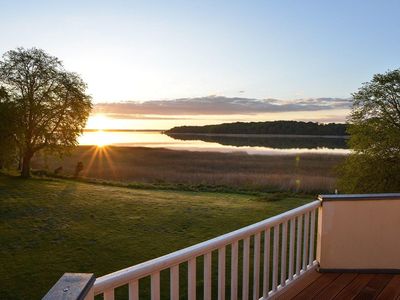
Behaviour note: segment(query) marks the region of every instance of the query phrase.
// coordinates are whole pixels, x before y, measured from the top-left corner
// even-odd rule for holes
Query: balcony
[[[142,299],[147,291],[152,300],[165,299],[275,299],[351,299],[355,298],[370,299],[395,299],[400,296],[400,274],[400,248],[400,242],[398,238],[400,230],[400,194],[369,194],[367,195],[320,195],[318,200],[276,216],[204,242],[166,255],[95,279],[94,274],[81,274],[65,273],[43,299],[95,299],[98,295],[104,300],[125,299]],[[125,287],[121,294],[114,291],[121,287]]]

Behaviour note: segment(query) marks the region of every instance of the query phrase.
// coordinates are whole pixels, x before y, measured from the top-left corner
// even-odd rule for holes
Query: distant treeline
[[[194,126],[183,126],[175,127],[165,132],[168,134],[190,133],[195,134],[272,134],[295,135],[321,135],[344,136],[348,134],[346,132],[347,124],[330,123],[326,124],[313,122],[287,121],[269,121],[265,122],[245,122],[227,123],[216,125]]]

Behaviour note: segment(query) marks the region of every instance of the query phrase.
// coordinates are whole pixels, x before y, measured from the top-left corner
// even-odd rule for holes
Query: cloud
[[[196,118],[184,116],[186,117],[173,116],[153,115],[131,114],[133,113],[119,113],[109,112],[105,110],[101,110],[99,111],[96,103],[95,107],[95,111],[93,112],[100,112],[108,115],[106,116],[110,118],[121,119],[129,119],[136,120],[134,119],[141,120],[191,120]]]
[[[341,109],[346,109],[350,108],[351,100],[343,98],[315,98],[301,99],[286,101],[275,99],[256,99],[236,97],[210,96],[205,97],[191,98],[184,98],[172,100],[155,100],[143,102],[128,102],[106,103],[99,103],[95,105],[95,112],[99,112],[117,115],[214,115],[249,114],[283,112],[315,111]]]

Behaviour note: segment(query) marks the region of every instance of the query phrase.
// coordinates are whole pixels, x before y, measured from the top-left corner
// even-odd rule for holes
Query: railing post
[[[88,273],[65,273],[47,293],[41,300],[56,300],[60,299],[67,300],[76,300],[93,299],[93,291],[92,287],[95,281],[95,277],[94,274]]]

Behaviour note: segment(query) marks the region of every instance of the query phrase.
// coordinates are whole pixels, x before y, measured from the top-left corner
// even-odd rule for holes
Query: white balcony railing
[[[184,298],[196,299],[196,292],[199,285],[196,269],[197,259],[203,256],[202,298],[211,300],[213,287],[212,274],[213,268],[217,268],[217,279],[215,286],[219,299],[250,299],[267,299],[275,295],[286,286],[292,283],[303,273],[316,267],[315,257],[316,217],[316,211],[320,205],[320,201],[315,201],[257,223],[218,237],[146,262],[97,278],[86,299],[93,299],[95,295],[103,294],[104,300],[115,300],[115,289],[125,285],[129,286],[129,300],[139,299],[139,280],[150,276],[150,284],[151,300],[160,300],[160,271],[169,270],[170,299],[179,299],[180,283],[180,264],[187,263],[187,279],[182,279],[182,283],[187,281],[187,293]],[[217,264],[212,265],[212,254],[215,250],[218,254],[218,260]],[[230,273],[226,274],[227,260],[230,259]],[[228,295],[224,294],[229,291]]]

